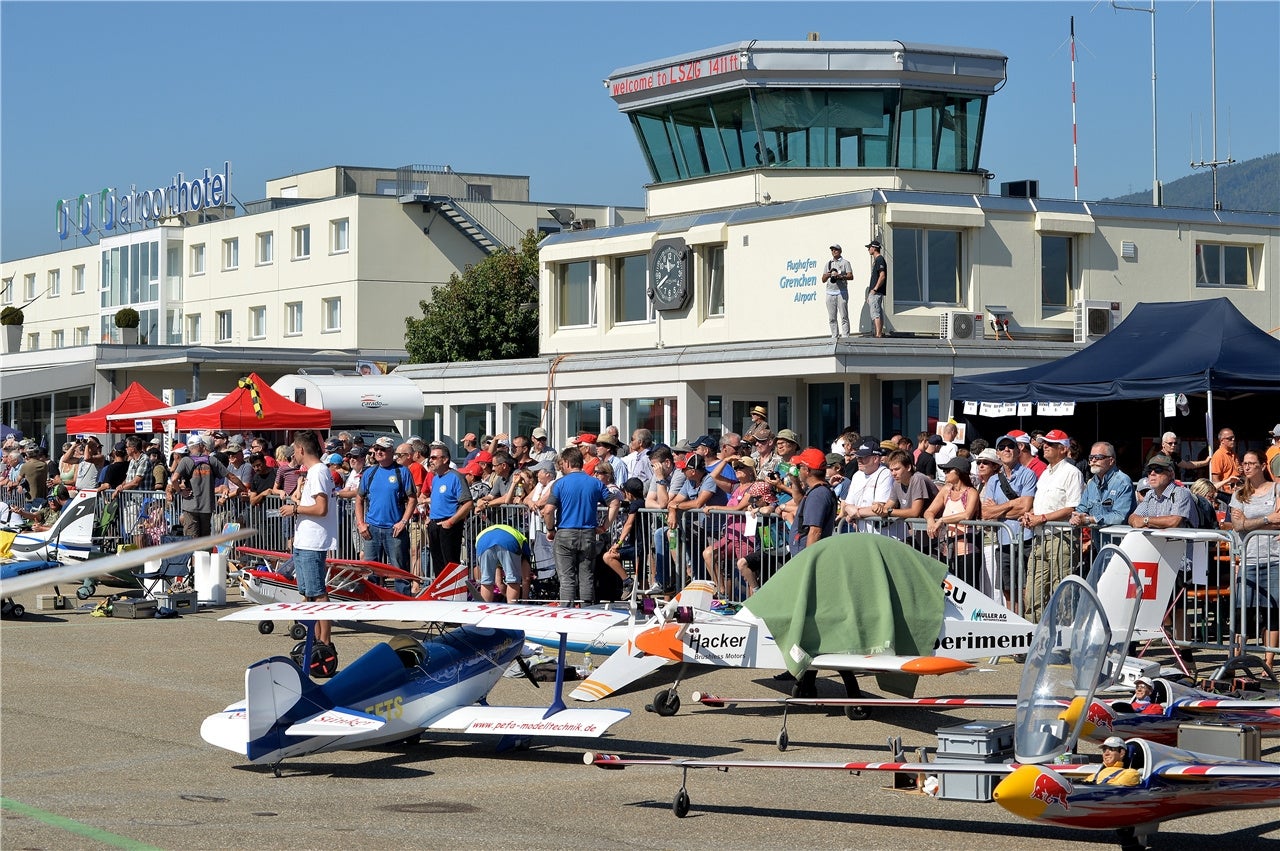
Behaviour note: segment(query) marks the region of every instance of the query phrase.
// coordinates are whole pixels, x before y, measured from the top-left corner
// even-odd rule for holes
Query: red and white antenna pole
[[[1072,124],[1073,168],[1074,200],[1079,200],[1078,143],[1076,108],[1076,87],[1075,66],[1076,58],[1075,47],[1074,16],[1070,17],[1070,49],[1071,71],[1071,102]]]

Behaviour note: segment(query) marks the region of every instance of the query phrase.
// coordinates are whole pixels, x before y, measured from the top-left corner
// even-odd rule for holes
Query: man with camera
[[[842,247],[838,244],[834,244],[829,247],[832,255],[822,276],[822,281],[827,284],[826,295],[826,303],[832,340],[836,340],[838,336],[848,336],[850,332],[848,309],[848,283],[853,277],[852,265],[842,255]]]

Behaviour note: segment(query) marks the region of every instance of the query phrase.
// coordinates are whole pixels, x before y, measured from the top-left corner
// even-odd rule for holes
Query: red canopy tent
[[[235,391],[203,407],[180,412],[175,420],[178,431],[194,431],[205,432],[213,430],[240,431],[255,431],[309,429],[329,429],[332,419],[331,412],[298,404],[278,393],[257,374],[251,374]]]
[[[107,421],[107,416],[113,414],[125,414],[162,408],[166,405],[162,400],[156,397],[135,381],[129,385],[121,395],[102,407],[89,413],[67,418],[67,434],[93,434],[130,433],[134,431],[133,422],[126,420]]]

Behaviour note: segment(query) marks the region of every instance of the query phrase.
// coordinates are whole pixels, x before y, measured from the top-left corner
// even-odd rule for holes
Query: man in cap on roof
[[[1072,572],[1080,540],[1078,532],[1061,528],[1047,529],[1045,523],[1067,522],[1080,501],[1084,486],[1082,472],[1066,457],[1071,438],[1063,431],[1055,428],[1044,435],[1042,451],[1047,466],[1038,479],[1031,509],[1019,519],[1026,528],[1037,530],[1028,565],[1024,617],[1038,623],[1048,599],[1063,577]]]
[[[821,278],[826,285],[826,304],[829,320],[830,335],[833,341],[842,336],[848,336],[850,332],[848,309],[848,284],[853,278],[852,266],[842,254],[842,247],[838,244],[830,245],[831,258],[827,263]]]
[[[887,264],[883,256],[881,243],[876,239],[866,244],[871,260],[871,269],[868,284],[866,300],[874,328],[874,336],[878,338],[885,337],[883,322],[883,303],[887,290]]]

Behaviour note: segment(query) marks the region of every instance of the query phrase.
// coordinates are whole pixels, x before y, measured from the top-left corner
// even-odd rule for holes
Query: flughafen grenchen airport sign
[[[60,239],[67,239],[72,229],[87,237],[95,227],[105,233],[141,224],[153,223],[167,217],[228,204],[230,197],[230,164],[228,160],[221,173],[213,173],[206,167],[203,175],[187,180],[182,172],[177,173],[170,185],[141,191],[133,184],[127,193],[119,194],[115,188],[105,188],[96,194],[82,194],[75,198],[58,200],[55,208],[57,233]]]

